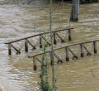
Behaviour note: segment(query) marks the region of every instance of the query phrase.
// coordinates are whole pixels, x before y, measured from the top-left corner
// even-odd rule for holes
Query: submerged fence
[[[63,55],[65,54],[66,61],[69,61],[70,57],[70,52],[72,55],[72,59],[76,59],[74,58],[78,59],[79,57],[77,55],[80,50],[80,54],[79,52],[80,56],[80,57],[84,57],[84,52],[85,54],[84,50],[85,52],[86,50],[86,54],[87,56],[92,54],[91,50],[93,47],[93,53],[96,54],[97,52],[97,41],[99,41],[99,40],[95,40],[93,41],[88,41],[79,43],[75,43],[75,44],[68,45],[54,49],[54,57],[56,57],[58,61],[56,62],[59,63],[59,62],[63,63],[62,58]],[[40,53],[32,56],[28,56],[29,58],[33,58],[33,69],[36,70],[37,70],[37,67],[36,60],[41,63],[42,62],[38,57],[44,53]],[[47,51],[48,56],[46,58],[46,62],[48,59],[48,57],[51,58],[49,59],[51,64],[52,64],[51,57],[51,51]],[[62,54],[58,56],[55,52],[56,51],[61,49],[63,49],[63,50]],[[75,47],[76,45],[77,49],[75,53],[74,50],[69,47]],[[89,49],[84,45],[88,44],[90,45],[90,44],[91,42],[91,45]]]
[[[45,32],[43,33],[35,34],[35,35],[27,37],[12,41],[6,43],[4,44],[8,44],[8,55],[12,55],[12,51],[11,48],[13,48],[16,52],[16,54],[20,54],[21,52],[22,47],[25,46],[25,52],[28,52],[28,46],[29,48],[28,44],[31,44],[29,45],[33,48],[31,49],[36,49],[37,48],[37,44],[39,44],[39,47],[42,48],[42,45],[43,41],[46,41],[50,47],[51,44],[49,40],[48,42],[48,39],[44,36],[42,35],[47,34],[47,35],[51,33],[49,32]],[[67,41],[65,40],[67,33],[68,35],[68,41],[71,41],[71,30],[75,28],[67,28],[65,29],[64,29],[52,31],[53,35],[53,38],[54,44],[57,44],[58,40],[57,42],[56,35],[61,41],[61,43]],[[19,49],[15,47],[16,45],[15,46],[11,43],[20,42],[21,41],[24,40],[23,44],[19,47]],[[68,31],[65,35],[63,39],[60,35],[59,33],[58,35],[58,32],[65,31],[67,30]],[[33,41],[33,43],[28,39],[36,37],[38,36],[38,39],[34,41],[36,41],[36,42],[35,45]]]

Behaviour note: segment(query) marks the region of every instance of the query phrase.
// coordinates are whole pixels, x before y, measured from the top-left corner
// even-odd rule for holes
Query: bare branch
[[[94,78],[93,82],[94,84],[95,79],[98,78],[99,78],[99,77],[96,77],[93,72],[91,67],[91,72]]]
[[[59,5],[54,8],[56,9],[52,9],[54,10],[50,13],[52,13],[62,4],[60,3]]]
[[[96,78],[92,70],[92,69],[91,67],[91,72],[94,77]]]
[[[49,12],[45,9],[43,5],[41,5],[44,10],[48,13],[50,14],[50,12]]]
[[[50,13],[54,13],[52,12],[55,11],[63,2],[65,0],[62,0],[60,4],[55,7],[55,9],[52,9],[54,10]]]

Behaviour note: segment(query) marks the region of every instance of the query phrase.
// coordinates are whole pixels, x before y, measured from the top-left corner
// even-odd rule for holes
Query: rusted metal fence
[[[78,59],[79,57],[77,55],[79,52],[80,56],[80,57],[84,57],[84,54],[86,53],[87,56],[92,54],[92,53],[96,54],[97,52],[97,41],[99,41],[99,40],[95,40],[93,41],[89,41],[78,43],[73,44],[69,45],[68,45],[54,49],[54,57],[56,57],[58,61],[55,62],[59,63],[59,62],[63,63],[62,58],[62,57],[64,54],[65,53],[66,62],[67,61],[69,61],[70,57],[70,52],[73,56],[72,57],[72,59],[76,59],[74,58]],[[38,57],[44,53],[40,53],[32,56],[28,56],[29,58],[33,58],[33,69],[36,70],[37,70],[37,67],[36,60],[40,62],[41,63],[42,62]],[[61,49],[63,49],[63,50],[62,54],[58,56],[55,52],[56,51]],[[51,51],[47,51],[48,56],[46,58],[46,62],[48,58],[50,55],[50,63],[52,63],[51,60]],[[76,45],[77,49],[75,53],[74,50],[69,47],[75,47]],[[88,49],[86,46],[86,44],[90,44],[89,45],[91,44],[90,48]],[[93,52],[91,52],[91,50],[93,47]],[[84,52],[85,50],[86,52]]]
[[[50,32],[45,32],[43,33],[35,34],[35,35],[27,37],[12,41],[6,43],[4,44],[8,44],[8,55],[12,55],[11,47],[12,48],[18,53],[15,54],[20,54],[21,52],[22,47],[25,45],[25,52],[28,52],[28,46],[29,48],[28,44],[31,44],[29,45],[33,48],[31,49],[36,49],[37,48],[37,44],[39,44],[39,47],[42,48],[42,41],[46,41],[50,47],[51,44],[50,41],[46,40],[48,39],[43,36],[45,34],[49,35],[47,34],[50,34]],[[71,41],[71,30],[75,28],[67,28],[65,29],[64,29],[52,31],[53,35],[53,38],[54,44],[58,44],[57,43],[56,35],[61,41],[61,43],[66,41],[65,38],[68,33],[68,41]],[[24,42],[18,50],[12,43],[18,42],[23,40],[26,40]],[[67,30],[69,32],[65,34],[64,38],[61,37],[58,33],[58,32],[65,31]],[[38,39],[35,41],[37,41],[35,45],[34,46],[34,41],[32,44],[29,39],[35,37],[37,37],[38,35]]]

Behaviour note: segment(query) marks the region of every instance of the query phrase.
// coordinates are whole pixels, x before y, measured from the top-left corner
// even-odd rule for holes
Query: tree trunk
[[[75,22],[79,21],[78,20],[79,8],[79,4],[80,0],[72,0],[72,7],[71,12],[70,21]]]
[[[52,67],[52,79],[53,87],[53,91],[55,91],[55,78],[54,65],[54,54],[53,45],[53,41],[52,36],[53,38],[52,29],[52,0],[50,0],[50,33],[51,45],[51,55]]]

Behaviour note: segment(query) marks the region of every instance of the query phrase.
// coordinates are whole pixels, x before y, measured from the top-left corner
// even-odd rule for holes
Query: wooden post
[[[8,44],[8,55],[11,55],[11,44]]]
[[[40,48],[42,48],[42,36],[40,36]]]
[[[69,52],[68,47],[64,48],[66,49],[66,61],[69,61]]]
[[[93,42],[94,48],[94,53],[97,53],[97,50],[96,41]]]
[[[36,59],[36,57],[33,57],[33,66],[34,70],[37,70]]]
[[[85,57],[84,56],[83,44],[80,44],[81,50],[81,57]]]
[[[25,45],[25,52],[28,52],[28,39],[24,39],[26,40]]]
[[[54,38],[54,44],[57,44],[56,37],[55,31],[53,34]]]
[[[68,30],[68,34],[69,32],[68,37],[68,41],[71,41],[71,30]]]

